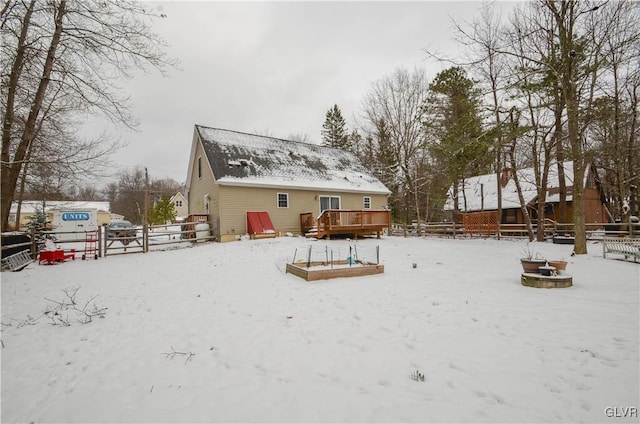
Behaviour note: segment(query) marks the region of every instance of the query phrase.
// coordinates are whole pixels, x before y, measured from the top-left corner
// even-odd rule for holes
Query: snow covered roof
[[[279,187],[293,189],[308,189],[377,194],[390,194],[390,190],[362,165],[355,155],[346,151],[311,144],[196,125],[196,132],[202,144],[217,183],[224,185],[233,185],[259,187]]]
[[[45,201],[45,211],[47,212],[52,210],[69,209],[96,209],[99,211],[110,211],[110,205],[108,201]],[[21,207],[21,213],[34,213],[38,210],[42,209],[43,201],[23,201]],[[17,213],[17,202],[13,202],[11,209],[11,213]]]
[[[487,210],[498,210],[498,191],[497,175],[495,173],[466,178],[464,182],[465,190],[463,196],[461,184],[459,187],[458,198],[458,205],[461,212],[469,212]],[[517,170],[517,173],[525,203],[529,204],[537,198],[537,187],[535,181],[535,175],[533,167]],[[502,209],[521,208],[514,180],[509,178],[507,184],[502,187]],[[548,178],[548,187],[546,201],[550,203],[559,202],[559,182],[556,162],[550,166]],[[567,187],[573,187],[573,162],[564,162],[565,182]],[[444,210],[454,210],[453,191],[453,185],[448,190]],[[572,197],[570,189],[568,190],[567,201],[571,201]],[[584,173],[586,178],[588,173]]]

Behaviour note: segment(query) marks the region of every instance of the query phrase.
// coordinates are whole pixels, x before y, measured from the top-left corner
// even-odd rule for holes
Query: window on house
[[[177,200],[175,203],[175,206],[178,207],[182,207],[182,202],[181,200]]]
[[[289,206],[288,193],[277,193],[277,202],[278,208],[288,208]]]
[[[321,212],[328,209],[340,209],[340,197],[326,196],[319,196],[320,206],[320,212]]]
[[[371,197],[366,196],[364,197],[363,198],[363,209],[371,209]]]
[[[198,178],[202,178],[202,166],[201,155],[197,160],[198,174]]]

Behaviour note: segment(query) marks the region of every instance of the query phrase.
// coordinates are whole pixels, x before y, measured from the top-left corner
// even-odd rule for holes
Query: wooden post
[[[148,251],[148,225],[146,222],[143,226],[143,253],[147,253]]]
[[[103,233],[103,229],[107,228],[103,226],[99,226],[97,232],[97,246],[98,256],[102,258],[102,245]],[[85,235],[85,241],[86,239],[86,233]]]
[[[35,228],[32,227],[31,230],[31,251],[32,259],[36,259],[38,253],[36,247]]]
[[[105,232],[102,245],[102,249],[104,250],[104,257],[107,257],[108,255],[108,238],[107,236],[108,228],[105,228]]]
[[[149,221],[149,181],[147,168],[145,166],[145,188],[144,209],[144,217],[143,224],[147,224]]]

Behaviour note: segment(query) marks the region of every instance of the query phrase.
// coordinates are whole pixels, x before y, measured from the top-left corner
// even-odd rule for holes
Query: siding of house
[[[199,141],[196,145],[195,153],[192,158],[193,162],[193,171],[191,174],[191,179],[187,196],[189,214],[209,214],[209,221],[215,223],[219,218],[219,209],[217,192],[218,188],[214,181],[213,174],[211,170],[201,143]],[[201,157],[202,175],[198,177],[198,157]],[[209,211],[205,207],[205,195],[209,195]],[[212,230],[215,236],[219,230],[214,224]]]
[[[363,209],[363,196],[371,197],[371,210],[382,209],[387,205],[387,195],[373,195],[358,193],[342,193],[300,190],[292,190],[277,188],[258,188],[234,186],[218,186],[219,190],[220,208],[220,236],[219,240],[223,242],[235,240],[239,236],[247,233],[246,219],[246,211],[268,211],[276,232],[300,234],[300,214],[311,212],[315,216],[319,215],[319,196],[335,196],[340,197],[341,209],[348,209],[359,210]],[[277,193],[288,193],[289,199],[289,208],[277,208]]]
[[[606,211],[606,207],[601,203],[599,190],[595,188],[584,188],[584,195],[585,223],[608,223],[609,221]],[[567,215],[569,220],[572,221],[572,203],[568,201],[567,210]]]
[[[183,193],[176,193],[171,199],[174,204],[174,205],[176,212],[176,216],[179,217],[184,217],[188,215],[188,203],[186,199],[182,194]],[[177,202],[181,202],[181,206],[177,206]]]
[[[584,188],[585,210],[585,222],[590,224],[597,223],[609,223],[606,210],[606,206],[601,203],[599,190],[596,188]],[[513,208],[514,209],[503,209],[502,223],[509,224],[523,224],[524,220],[521,210]],[[548,208],[545,213],[545,217],[557,222],[561,222],[558,212],[558,203],[547,203]],[[568,201],[566,207],[567,220],[571,223],[573,210],[572,207],[572,201]],[[528,208],[532,219],[537,220],[537,215],[536,205],[533,201]]]
[[[585,219],[587,223],[608,223],[609,221],[606,211],[606,207],[602,203],[600,199],[600,194],[599,190],[592,188],[586,188],[584,192],[585,204]]]

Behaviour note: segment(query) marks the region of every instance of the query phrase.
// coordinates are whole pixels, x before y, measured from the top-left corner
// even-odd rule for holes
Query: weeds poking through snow
[[[423,382],[425,381],[425,377],[423,373],[419,373],[421,372],[418,370],[415,371],[415,372],[411,374],[412,379],[415,381]]]
[[[53,304],[47,305],[42,315],[35,317],[28,315],[26,319],[20,320],[11,318],[11,320],[17,323],[16,327],[19,328],[29,325],[29,326],[36,325],[39,319],[44,315],[51,320],[50,324],[54,325],[71,326],[74,317],[78,323],[85,324],[92,322],[94,317],[104,318],[108,308],[99,308],[92,301],[98,296],[94,296],[83,304],[78,304],[76,297],[80,287],[75,287],[62,290],[66,297],[65,299],[58,301],[46,298],[44,299]],[[12,326],[12,323],[4,323],[3,321],[2,326]]]
[[[27,314],[27,318],[21,321],[16,319],[10,319],[13,321],[17,321],[17,328],[20,328],[27,325],[35,325],[40,317],[35,318]],[[7,324],[3,323],[1,324],[7,326],[12,326],[12,324],[11,323]]]

